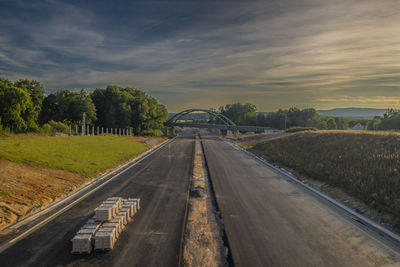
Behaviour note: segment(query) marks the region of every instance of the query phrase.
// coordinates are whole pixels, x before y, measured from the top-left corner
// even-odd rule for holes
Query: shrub
[[[51,120],[47,123],[43,125],[42,126],[40,130],[41,133],[44,134],[49,134],[62,133],[67,134],[69,131],[69,127],[65,124],[61,122],[56,122]]]
[[[317,131],[317,128],[313,127],[304,127],[294,126],[296,127],[291,127],[287,129],[286,128],[286,132],[293,133],[293,132],[308,131]]]
[[[141,133],[141,135],[146,136],[152,136],[157,137],[161,136],[161,134],[160,130],[149,129],[147,130],[143,130]]]

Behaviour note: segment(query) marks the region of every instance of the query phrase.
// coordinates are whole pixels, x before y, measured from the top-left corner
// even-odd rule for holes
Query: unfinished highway
[[[124,173],[53,220],[0,254],[0,266],[178,266],[181,240],[192,161],[194,144],[194,134],[188,133],[180,136]],[[93,215],[93,211],[104,199],[115,195],[126,197],[137,197],[141,199],[141,209],[135,216],[134,220],[128,224],[127,228],[122,234],[113,250],[105,253],[97,252],[87,255],[71,255],[71,239],[79,228]]]
[[[131,168],[48,223],[0,253],[0,266],[180,266],[180,253],[194,149],[194,133],[185,132]],[[231,264],[237,266],[400,266],[399,250],[339,210],[295,183],[289,181],[227,141],[203,131],[201,135],[208,168],[217,203],[224,223],[226,238],[230,250]],[[79,228],[93,215],[93,209],[108,197],[115,196],[141,198],[141,209],[120,237],[114,249],[108,252],[95,252],[89,255],[71,255],[71,239]]]
[[[390,266],[400,266],[400,257],[397,249],[384,242],[375,234],[370,232],[338,210],[298,185],[285,179],[260,162],[240,150],[229,142],[213,135],[202,134],[202,138],[207,162],[218,205],[222,216],[234,266]]]

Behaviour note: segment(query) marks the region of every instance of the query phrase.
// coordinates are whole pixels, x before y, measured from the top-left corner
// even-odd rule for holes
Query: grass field
[[[132,141],[127,138],[106,136],[64,137],[57,137],[30,135],[17,135],[13,136],[0,138],[0,158],[15,162],[24,163],[33,166],[43,166],[56,169],[60,169],[69,171],[89,177],[134,157],[147,150],[148,146],[142,143]]]
[[[384,133],[341,131],[318,131],[316,132],[302,132],[260,143],[249,149],[253,152],[262,156],[270,161],[290,168],[311,178],[325,182],[331,185],[342,189],[351,195],[356,197],[375,209],[392,214],[396,217],[396,226],[400,227],[400,134],[394,133]]]

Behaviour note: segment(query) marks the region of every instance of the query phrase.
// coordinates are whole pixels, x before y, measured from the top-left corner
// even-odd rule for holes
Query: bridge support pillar
[[[235,137],[233,133],[233,131],[229,130],[227,130],[227,132],[226,136],[231,138]]]

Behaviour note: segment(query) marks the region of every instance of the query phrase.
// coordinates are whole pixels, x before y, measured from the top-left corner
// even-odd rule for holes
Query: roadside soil
[[[347,206],[351,208],[361,214],[383,225],[396,233],[400,234],[400,229],[396,228],[393,226],[398,220],[393,215],[383,212],[379,211],[368,206],[365,203],[354,197],[353,197],[339,188],[330,185],[324,182],[310,178],[292,169],[285,166],[280,166],[294,174],[295,177],[321,192],[329,196]],[[262,157],[262,155],[256,151],[251,149],[257,142],[260,139],[264,136],[259,136],[257,140],[255,135],[254,137],[249,137],[238,140],[235,143],[250,151],[258,156]]]
[[[81,175],[67,171],[29,165],[21,163],[16,163],[2,159],[0,159],[0,235],[7,234],[5,228],[14,223],[38,211],[43,209],[54,201],[63,198],[72,193],[85,183],[92,181],[94,178],[89,179]],[[166,140],[161,138],[135,137],[125,137],[133,141],[142,142],[152,147]]]
[[[40,167],[34,167],[24,164],[11,162],[6,160],[0,159],[0,231],[9,225],[46,206],[56,199],[64,196],[74,190],[83,182],[87,179],[83,176],[66,171]]]
[[[199,139],[196,139],[193,172],[189,203],[189,208],[184,242],[183,261],[183,266],[227,266],[226,255],[227,250],[223,243],[221,226],[218,220],[218,215],[212,203],[211,195],[206,193],[210,192],[209,183],[205,165],[204,157]]]

